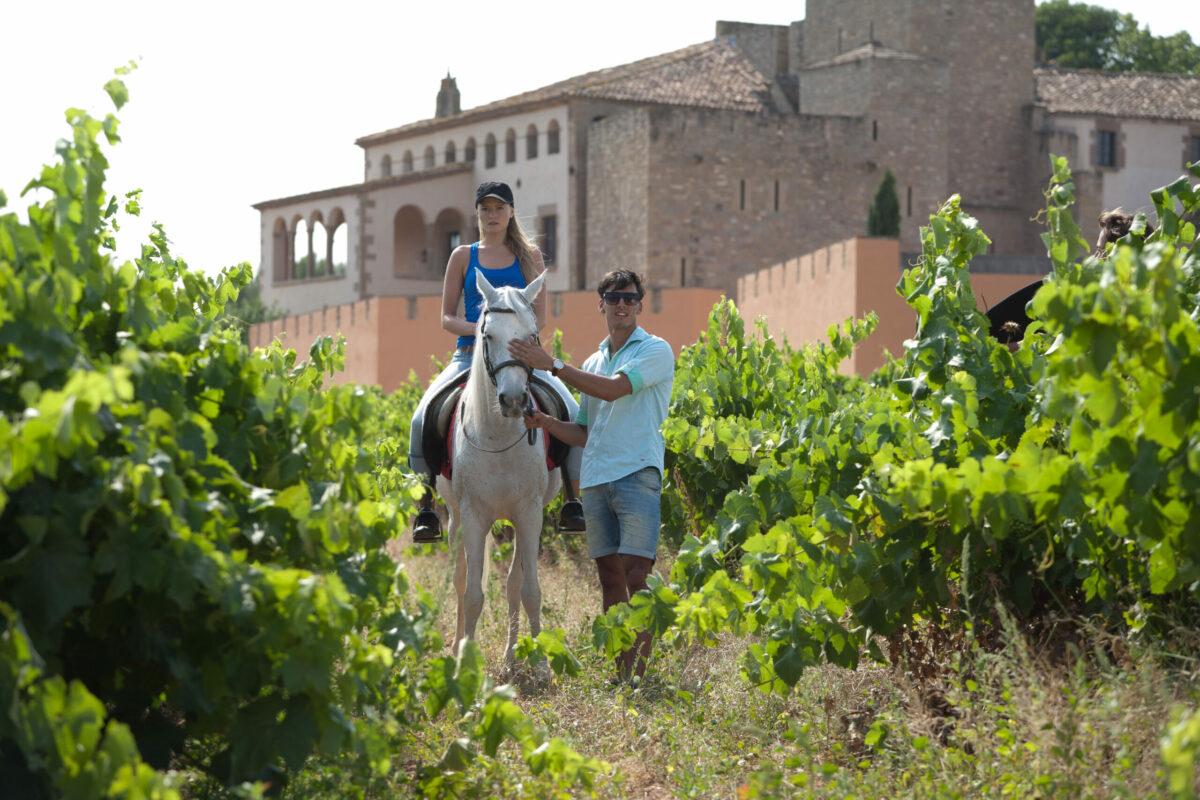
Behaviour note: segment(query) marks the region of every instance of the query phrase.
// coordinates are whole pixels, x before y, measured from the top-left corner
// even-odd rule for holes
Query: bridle
[[[493,366],[490,356],[490,352],[486,335],[487,316],[491,313],[502,313],[517,314],[516,310],[512,308],[486,308],[483,312],[483,316],[480,327],[479,336],[483,341],[485,367],[489,378],[495,388],[497,384],[496,374],[502,369],[515,366],[524,369],[528,379],[534,370],[523,362],[516,359],[510,359]]]
[[[492,364],[486,331],[488,314],[501,313],[517,314],[516,309],[504,307],[500,308],[484,308],[477,338],[483,340],[483,353],[486,371],[493,386],[498,388],[496,375],[502,369],[512,367],[519,367],[525,371],[527,384],[532,375],[533,369],[522,361],[511,358],[496,365]],[[531,428],[527,429],[518,439],[508,446],[498,450],[487,449],[472,441],[464,424],[463,429],[464,437],[471,446],[480,451],[491,453],[498,453],[507,451],[517,444],[522,438],[526,438],[529,444],[533,446],[535,439],[535,430]],[[532,409],[532,399],[528,388],[526,388],[525,404],[527,409]],[[460,398],[460,420],[462,401]],[[538,338],[535,332],[534,339]]]

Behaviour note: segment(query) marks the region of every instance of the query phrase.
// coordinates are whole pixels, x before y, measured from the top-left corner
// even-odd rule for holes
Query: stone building
[[[442,81],[434,117],[359,138],[365,171],[361,183],[261,202],[263,299],[295,313],[372,297],[437,293],[450,249],[474,239],[473,188],[485,179],[512,183],[525,226],[543,238],[552,293],[586,289],[610,268],[633,265],[656,287],[709,287],[733,293],[739,277],[864,233],[868,204],[886,169],[896,176],[902,216],[900,252],[918,250],[917,230],[939,201],[956,192],[992,238],[994,265],[1031,264],[1044,254],[1034,222],[1051,152],[1069,156],[1076,171],[1084,230],[1103,207],[1144,207],[1148,191],[1177,177],[1185,161],[1200,159],[1200,78],[1035,69],[1034,0],[806,0],[803,19],[784,26],[718,21],[714,40],[636,62],[593,72],[464,111],[453,78]]]

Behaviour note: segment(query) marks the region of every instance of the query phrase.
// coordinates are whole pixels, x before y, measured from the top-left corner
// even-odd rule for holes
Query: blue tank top
[[[463,286],[465,315],[468,322],[477,323],[483,299],[477,285],[475,271],[480,270],[493,287],[509,286],[519,288],[526,288],[527,282],[520,268],[519,260],[515,258],[513,263],[507,267],[499,268],[490,268],[482,266],[478,260],[478,242],[471,244],[469,263],[464,278]],[[475,340],[475,336],[460,336],[457,340],[457,348],[473,346]]]

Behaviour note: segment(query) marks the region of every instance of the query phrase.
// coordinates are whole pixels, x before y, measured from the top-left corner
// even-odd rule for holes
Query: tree
[[[900,219],[899,202],[893,174],[888,169],[879,187],[869,210],[867,232],[869,236],[892,237],[899,237]]]
[[[1194,43],[1188,33],[1182,31],[1170,36],[1153,36],[1147,27],[1140,27],[1133,14],[1123,14],[1098,6],[1066,0],[1049,0],[1038,5],[1035,12],[1036,40],[1041,63],[1060,67],[1120,71],[1165,72],[1200,74],[1200,46]]]

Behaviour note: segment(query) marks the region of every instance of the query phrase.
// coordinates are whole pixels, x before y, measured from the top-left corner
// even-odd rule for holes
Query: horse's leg
[[[456,560],[454,576],[454,585],[456,593],[456,630],[454,644],[456,652],[459,644],[464,637],[465,627],[465,612],[464,603],[467,580],[467,569],[465,547],[465,542],[460,530],[457,540],[453,545],[456,556]]]
[[[513,655],[519,634],[520,607],[522,600],[524,570],[517,548],[514,543],[513,557],[508,572],[506,587],[506,592],[508,604],[508,637],[504,655],[504,663],[506,668],[512,667]]]
[[[517,527],[514,562],[519,560],[522,574],[521,597],[530,625],[530,635],[535,638],[540,632],[540,616],[541,594],[538,579],[538,554],[543,514],[541,505],[534,504],[515,521]]]
[[[466,585],[466,565],[464,543],[461,526],[461,516],[456,496],[451,483],[440,476],[437,482],[439,492],[445,503],[447,511],[447,533],[450,552],[455,556],[455,567],[453,581],[456,597],[456,629],[453,645],[455,653],[464,635],[464,597]]]
[[[464,610],[464,637],[474,638],[478,620],[482,610],[484,598],[482,587],[485,567],[485,539],[489,527],[485,520],[469,508],[464,508],[461,521],[466,570],[463,606]]]

